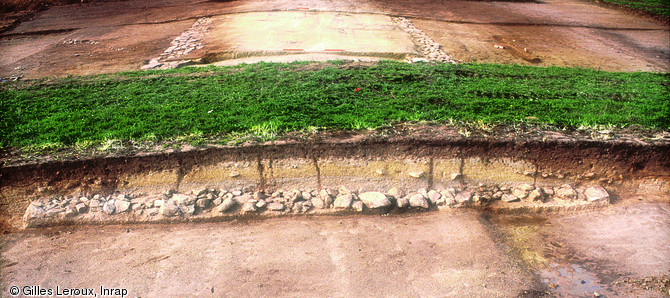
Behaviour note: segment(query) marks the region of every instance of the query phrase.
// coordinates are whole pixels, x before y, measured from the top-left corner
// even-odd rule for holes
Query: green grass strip
[[[603,1],[635,9],[641,11],[649,13],[653,15],[665,17],[670,17],[670,6],[667,0],[603,0]]]
[[[324,67],[306,67],[306,63],[277,64],[267,63],[221,68],[187,68],[165,71],[151,71],[6,83],[0,84],[0,146],[5,147],[21,147],[52,143],[71,144],[109,139],[140,139],[148,137],[161,139],[190,134],[219,135],[268,129],[275,131],[295,131],[313,128],[358,129],[376,127],[391,123],[411,121],[477,121],[494,124],[532,121],[560,126],[593,125],[638,126],[666,129],[670,128],[670,75],[657,73],[615,73],[575,68],[512,66],[477,64],[409,64],[393,62],[382,62],[376,66],[341,69],[335,62]]]

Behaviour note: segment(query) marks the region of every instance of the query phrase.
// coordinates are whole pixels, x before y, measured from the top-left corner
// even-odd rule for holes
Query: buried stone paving
[[[415,209],[429,205],[429,209],[450,209],[447,201],[452,199],[459,204],[517,212],[531,212],[589,208],[610,202],[609,195],[615,204],[623,197],[638,197],[651,200],[667,198],[669,184],[666,178],[656,176],[668,169],[663,166],[664,147],[626,147],[616,151],[608,151],[608,158],[602,158],[603,146],[582,147],[578,150],[566,150],[555,146],[539,147],[532,151],[518,151],[518,147],[467,145],[468,155],[454,159],[461,147],[450,145],[420,147],[413,142],[395,142],[391,147],[376,144],[332,145],[311,148],[320,151],[318,158],[298,143],[266,148],[250,147],[201,150],[179,154],[155,155],[126,158],[120,164],[118,159],[100,159],[77,162],[56,162],[38,166],[32,164],[3,168],[3,192],[2,203],[14,227],[24,226],[21,218],[33,204],[27,225],[54,224],[60,222],[130,222],[214,219],[239,216],[243,210],[250,214],[278,215],[296,213],[317,213],[364,211],[376,207],[361,199],[362,193],[381,192],[401,211],[413,205]],[[631,157],[642,167],[631,170]],[[160,214],[162,204],[167,202],[166,213]],[[225,212],[216,210],[225,201]],[[204,189],[208,192],[205,198],[199,192]],[[341,209],[331,209],[336,202]],[[341,193],[340,185],[349,189]],[[25,180],[34,181],[26,186]]]
[[[195,60],[200,63],[209,63],[221,61],[231,61],[235,63],[265,61],[328,60],[357,56],[359,60],[384,58],[402,60],[409,62],[440,62],[457,63],[454,59],[442,50],[442,46],[414,26],[411,21],[401,17],[391,18],[383,15],[358,13],[353,14],[315,11],[303,12],[288,11],[286,12],[267,12],[245,13],[208,18],[200,18],[189,29],[173,40],[169,48],[145,65],[141,69],[172,68],[193,64]],[[285,56],[282,58],[269,58],[273,56]],[[229,65],[223,62],[216,65]]]
[[[260,12],[236,14],[211,18],[210,31],[203,40],[207,54],[205,60],[212,62],[219,60],[260,56],[268,56],[292,54],[332,54],[350,56],[366,56],[382,58],[402,59],[409,54],[418,54],[411,38],[393,23],[390,17],[376,14],[302,11],[286,11],[284,12]]]
[[[187,295],[322,296],[367,296],[371,293],[382,295],[476,297],[535,297],[531,294],[565,297],[664,297],[668,290],[668,252],[670,237],[668,204],[635,204],[591,211],[544,217],[482,215],[466,209],[455,212],[431,212],[412,215],[276,218],[260,221],[238,220],[220,223],[169,225],[130,225],[51,228],[3,236],[2,294],[12,285],[38,284],[44,288],[59,286],[78,287],[97,287],[103,280],[106,287],[126,288],[131,296]]]
[[[89,197],[56,197],[33,201],[28,207],[23,218],[25,227],[46,226],[71,222],[85,223],[146,222],[168,220],[189,220],[227,218],[244,215],[260,214],[266,216],[274,216],[290,214],[325,214],[332,213],[374,211],[384,213],[407,210],[423,211],[432,209],[445,210],[456,208],[480,208],[487,207],[510,212],[547,211],[573,210],[606,206],[610,204],[610,196],[607,190],[602,187],[591,187],[584,189],[576,189],[567,183],[558,187],[536,187],[525,183],[514,188],[482,185],[469,188],[447,188],[439,190],[430,190],[420,189],[415,192],[410,192],[394,187],[385,192],[350,190],[344,185],[338,189],[306,190],[278,190],[268,193],[257,191],[226,190],[213,188],[205,188],[193,190],[189,193],[176,193],[172,191],[159,195],[123,194],[106,196],[96,195]]]
[[[319,14],[342,15],[341,19],[355,19],[370,12],[383,22],[373,22],[376,27],[384,30],[364,32],[367,28],[348,24],[341,27],[336,23],[329,27],[320,22],[314,27],[288,23],[290,30],[323,34],[336,29],[345,31],[341,40],[347,47],[339,46],[346,51],[359,51],[352,46],[369,42],[370,32],[403,33],[399,27],[392,25],[384,15],[405,17],[411,24],[429,37],[409,44],[413,50],[417,45],[425,59],[430,60],[424,50],[439,49],[430,54],[445,53],[459,61],[533,65],[584,67],[614,71],[668,71],[668,26],[623,12],[576,0],[515,3],[496,1],[454,1],[448,5],[433,1],[378,0],[374,1],[313,1],[306,7],[304,3],[293,1],[203,1],[148,0],[140,2],[124,1],[108,1],[52,7],[0,36],[3,53],[0,57],[0,78],[35,78],[53,75],[106,73],[139,69],[145,63],[156,65],[163,62],[150,60],[158,57],[174,45],[170,43],[184,33],[198,20],[210,16],[214,19],[243,19],[254,15],[244,12],[255,11],[259,18],[280,15],[282,11],[307,8],[311,11],[293,11],[284,13],[301,16],[302,20],[319,20]],[[242,50],[249,52],[244,46],[256,29],[246,30],[239,21],[229,25],[238,31],[216,33],[222,43],[202,43],[203,48],[192,50],[186,54],[187,48],[173,58],[185,61],[202,57],[206,52],[221,53]],[[310,47],[295,39],[287,40],[289,48]],[[62,43],[69,40],[76,41],[90,40],[96,43]],[[391,40],[404,48],[408,45],[401,40]],[[253,47],[251,51],[267,51],[267,47]],[[278,37],[268,34],[267,43]],[[264,60],[253,57],[246,62]],[[319,55],[301,57],[310,60]]]
[[[365,60],[382,58],[413,61],[410,57],[428,56],[428,61],[439,61],[456,62],[447,55],[440,51],[440,47],[411,25],[410,21],[376,14],[306,11],[253,12],[201,18],[194,22],[193,26],[172,41],[170,46],[141,69],[167,69],[193,64],[195,60],[200,63],[209,63],[232,60],[236,63],[266,61],[320,60],[324,57],[332,60],[355,56]],[[425,44],[419,53],[415,45],[416,41]],[[290,56],[280,59],[271,56]]]

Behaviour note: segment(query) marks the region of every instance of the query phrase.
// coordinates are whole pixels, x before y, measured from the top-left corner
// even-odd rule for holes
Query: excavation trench
[[[533,141],[424,137],[401,137],[376,140],[372,137],[348,136],[341,138],[317,141],[288,141],[236,147],[216,147],[179,152],[159,152],[141,155],[36,163],[2,167],[0,187],[3,219],[15,227],[77,222],[83,223],[172,221],[225,218],[231,216],[264,214],[270,216],[298,213],[387,212],[464,207],[482,208],[493,212],[534,213],[600,207],[632,198],[667,199],[670,193],[670,166],[668,162],[668,144],[645,145],[624,141]],[[368,204],[355,206],[361,195],[367,192],[382,192],[392,201],[392,205],[379,208]],[[421,193],[429,205],[424,208],[411,204],[408,209],[399,208],[401,201]],[[586,189],[601,187],[610,197],[605,200],[586,198]],[[31,225],[20,218],[33,208],[45,214]],[[116,205],[117,213],[106,214],[102,206],[110,200],[125,201],[129,204]],[[176,212],[164,215],[162,203],[171,202],[177,195],[184,200],[175,202]],[[343,208],[337,208],[337,199],[344,193],[352,193],[353,197]],[[324,188],[329,192],[324,205],[309,199],[325,197]],[[390,194],[389,189],[394,187],[404,190],[405,194]],[[219,207],[225,199],[231,199],[235,206]],[[504,203],[513,193],[521,199]],[[533,191],[541,193],[541,197],[530,199]],[[246,210],[247,201],[258,203]],[[90,205],[93,197],[101,204]],[[566,196],[563,187],[571,188]]]

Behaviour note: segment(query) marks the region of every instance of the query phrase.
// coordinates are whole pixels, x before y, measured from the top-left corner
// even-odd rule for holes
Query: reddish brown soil
[[[454,58],[467,62],[583,67],[613,71],[669,71],[670,49],[670,38],[667,25],[656,21],[629,13],[601,7],[591,3],[575,1],[546,1],[530,3],[451,1],[446,6],[441,2],[426,0],[420,1],[379,0],[386,4],[393,13],[404,14],[413,19],[416,26],[442,45]],[[504,49],[493,47],[500,42]]]
[[[93,2],[96,0],[90,1],[92,0],[83,1],[85,0],[0,0],[0,13],[6,13],[28,11],[39,11],[51,6],[58,6],[77,3],[89,2]],[[100,2],[99,0],[95,2]]]
[[[0,59],[0,77],[21,76],[28,78],[54,75],[107,73],[126,70],[137,70],[148,60],[158,56],[178,36],[201,17],[252,11],[293,10],[303,7],[318,10],[356,13],[360,12],[404,16],[414,21],[415,25],[441,44],[447,53],[462,61],[515,64],[574,66],[617,71],[670,71],[670,37],[668,25],[644,17],[575,0],[563,1],[554,0],[539,2],[502,2],[403,0],[314,1],[306,2],[299,0],[265,1],[259,0],[231,1],[203,1],[149,0],[84,3],[53,7],[34,16],[0,35],[0,47],[3,53]],[[68,44],[67,40],[93,40],[96,44]],[[5,23],[12,23],[18,16],[4,14]],[[504,49],[494,48],[495,43],[503,43]],[[208,46],[219,49],[222,45],[206,45],[204,53]]]

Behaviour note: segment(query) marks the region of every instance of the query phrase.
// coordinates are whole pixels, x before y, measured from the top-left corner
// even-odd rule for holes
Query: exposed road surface
[[[547,217],[491,217],[472,211],[440,212],[406,215],[334,217],[302,217],[196,224],[70,227],[47,229],[5,235],[2,254],[2,293],[6,296],[12,286],[39,286],[45,289],[65,288],[127,289],[130,296],[156,297],[161,296],[335,296],[339,297],[390,296],[514,297],[540,294],[546,291],[558,296],[592,296],[594,292],[608,296],[642,295],[646,297],[663,297],[662,285],[648,290],[629,281],[646,277],[661,281],[670,274],[670,207],[665,203],[641,204]]]
[[[238,63],[264,60],[287,61],[298,59],[317,60],[354,57],[399,59],[398,55],[427,55],[422,50],[423,44],[391,20],[395,17],[403,17],[410,21],[445,53],[460,61],[548,66],[552,65],[590,68],[614,71],[670,71],[670,31],[668,25],[620,11],[577,0],[552,0],[533,2],[480,1],[382,0],[311,1],[293,0],[188,1],[166,0],[146,0],[142,1],[105,1],[53,7],[36,15],[0,36],[0,77],[22,76],[26,78],[54,75],[110,73],[120,71],[138,70],[176,44],[175,40],[189,30],[196,22],[206,20],[201,36],[196,37],[199,47],[172,59],[192,59],[220,56]],[[337,56],[337,51],[314,53],[278,59],[276,51],[285,49],[322,50],[342,50],[347,56]]]

